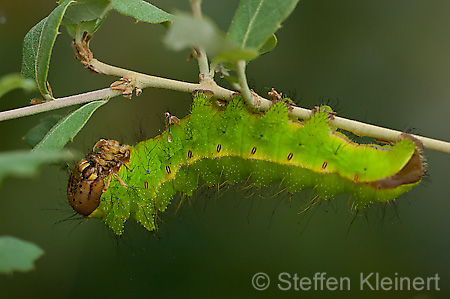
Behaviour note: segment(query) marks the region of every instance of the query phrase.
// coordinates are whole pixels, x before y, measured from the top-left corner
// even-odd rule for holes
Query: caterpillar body
[[[247,107],[241,98],[237,97],[226,105],[218,105],[203,93],[198,93],[194,99],[191,114],[175,122],[168,122],[168,128],[159,136],[139,143],[134,147],[124,145],[112,140],[100,140],[94,147],[94,151],[77,164],[70,177],[67,192],[70,205],[79,213],[87,217],[100,218],[118,235],[122,234],[125,221],[131,217],[151,231],[157,230],[156,213],[165,211],[171,199],[178,192],[191,196],[202,180],[209,187],[224,181],[232,184],[251,179],[255,187],[264,187],[280,181],[287,192],[294,193],[312,187],[321,199],[330,199],[341,193],[349,193],[357,210],[373,202],[388,202],[419,184],[426,169],[422,153],[423,147],[420,141],[407,134],[402,134],[402,139],[394,145],[359,144],[351,141],[329,124],[330,110],[318,109],[308,121],[302,122],[288,117],[288,106],[283,101],[276,103],[265,113],[254,112]]]

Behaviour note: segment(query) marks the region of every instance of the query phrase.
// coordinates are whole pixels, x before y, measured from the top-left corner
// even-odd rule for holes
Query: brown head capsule
[[[68,184],[67,194],[69,203],[76,212],[82,215],[87,216],[91,214],[100,204],[100,199],[104,186],[104,182],[103,178],[99,177],[93,162],[84,159],[77,164],[70,176]]]
[[[67,190],[67,194],[69,203],[76,212],[85,216],[89,216],[100,204],[100,199],[103,192],[107,190],[108,186],[104,181],[109,182],[112,174],[116,175],[122,164],[128,162],[130,155],[130,148],[126,145],[122,145],[116,141],[112,140],[106,140],[102,139],[94,145],[93,152],[89,154],[77,164],[70,175]]]

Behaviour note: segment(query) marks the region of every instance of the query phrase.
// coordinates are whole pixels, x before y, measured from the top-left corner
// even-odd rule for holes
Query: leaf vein
[[[245,48],[245,45],[248,39],[248,37],[252,28],[254,22],[257,16],[260,11],[261,8],[264,1],[265,0],[261,0],[261,1],[258,6],[254,14],[250,20],[242,42],[242,48]]]

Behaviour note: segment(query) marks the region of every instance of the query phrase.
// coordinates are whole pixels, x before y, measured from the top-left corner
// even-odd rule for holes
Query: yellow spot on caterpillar
[[[322,166],[322,168],[324,171],[327,167],[327,161],[325,161]]]
[[[96,179],[98,177],[96,173],[92,173],[87,179],[87,180],[91,181]]]
[[[217,147],[217,153],[219,153],[221,149],[221,144],[219,143]]]
[[[359,174],[357,173],[356,173],[353,180],[355,182],[357,182],[359,178]]]
[[[192,152],[189,148],[188,153],[188,159],[191,159],[192,157]]]
[[[83,159],[83,160],[78,163],[78,168],[79,172],[83,172],[86,167],[90,166],[90,163],[86,160]]]
[[[293,157],[293,153],[292,152],[288,155],[287,160],[290,161]]]
[[[256,146],[254,146],[251,152],[251,155],[254,155],[255,154],[257,149]]]
[[[167,174],[171,175],[169,174],[171,174],[171,170],[169,166],[167,164],[166,169]]]
[[[144,188],[147,189],[148,189],[148,181],[144,181]]]

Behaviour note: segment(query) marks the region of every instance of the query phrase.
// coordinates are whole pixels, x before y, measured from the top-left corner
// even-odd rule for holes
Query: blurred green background
[[[46,168],[34,179],[8,179],[0,188],[0,235],[12,235],[35,242],[46,251],[33,272],[0,277],[0,298],[107,297],[279,297],[283,296],[369,298],[450,298],[449,192],[445,190],[449,180],[450,159],[448,155],[427,151],[429,177],[422,185],[389,205],[375,204],[354,218],[346,196],[323,204],[304,214],[298,214],[312,195],[308,191],[290,198],[283,196],[272,197],[273,189],[264,190],[256,195],[234,188],[219,196],[214,191],[202,190],[175,212],[179,197],[161,219],[157,236],[129,221],[123,237],[117,239],[102,222],[94,220],[67,220],[73,213],[65,198],[68,171],[55,166]],[[357,0],[302,0],[278,33],[279,44],[273,52],[253,62],[248,69],[249,81],[257,92],[264,94],[272,87],[294,97],[301,106],[310,108],[328,100],[342,116],[400,130],[416,129],[415,133],[450,141],[450,5],[450,1],[396,0],[363,1]],[[139,23],[130,18],[112,12],[90,44],[95,57],[107,63],[151,74],[193,82],[197,81],[196,61],[186,62],[188,52],[170,52],[162,44],[165,28]],[[69,146],[86,153],[99,138],[108,138],[133,143],[141,137],[152,137],[164,129],[163,113],[168,110],[180,118],[189,112],[191,95],[169,91],[146,89],[140,97],[114,99],[97,111],[87,125]],[[0,75],[20,71],[22,39],[29,29],[52,11],[55,1],[1,1],[0,10],[6,21],[0,25]],[[52,55],[49,79],[55,96],[59,97],[102,88],[109,85],[115,78],[90,74],[74,57],[70,39],[62,27]],[[440,276],[441,292],[391,291],[359,291],[359,274],[377,272],[384,276]],[[276,287],[277,277],[282,271],[312,278],[316,272],[327,272],[327,277],[348,277],[352,280],[351,291],[281,291]],[[0,151],[27,148],[21,137],[46,115],[45,114],[0,123]],[[213,19],[223,31],[227,29],[239,1],[204,0],[204,13]],[[34,95],[15,90],[0,100],[1,111],[27,105]],[[251,279],[256,272],[266,272],[273,281],[267,290],[260,292],[253,289]],[[152,3],[170,12],[189,9],[189,0],[169,1],[158,0]],[[69,109],[46,114],[68,113]]]

